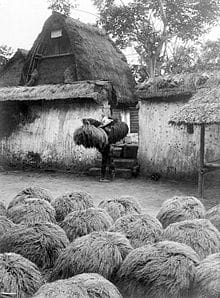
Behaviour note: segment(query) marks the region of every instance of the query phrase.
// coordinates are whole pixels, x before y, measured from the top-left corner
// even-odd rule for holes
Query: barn
[[[60,168],[74,172],[85,171],[93,165],[98,154],[95,149],[85,149],[74,144],[73,139],[73,133],[81,124],[83,118],[91,117],[100,120],[103,114],[112,115],[128,122],[130,132],[136,135],[138,130],[137,104],[134,93],[135,83],[125,57],[122,52],[117,49],[109,37],[102,31],[95,26],[84,24],[77,20],[64,16],[54,11],[51,16],[47,19],[41,31],[28,54],[22,62],[18,55],[9,62],[0,74],[0,103],[1,107],[0,152],[0,161],[2,165],[19,166],[24,167],[28,165],[43,168]],[[13,75],[13,68],[16,69],[16,79],[10,81]]]

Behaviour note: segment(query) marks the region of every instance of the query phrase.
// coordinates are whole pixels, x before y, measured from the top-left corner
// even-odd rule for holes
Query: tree
[[[59,12],[64,15],[69,16],[71,12],[71,9],[77,7],[76,0],[48,0],[49,5],[48,8],[54,11]]]
[[[0,45],[0,70],[2,69],[7,62],[14,52],[14,50],[10,47],[6,45]]]
[[[100,12],[100,18],[99,22],[115,41],[118,46],[122,49],[132,44],[142,60],[149,67],[149,76],[154,76],[160,68],[165,57],[168,57],[167,45],[172,43],[174,38],[179,42],[184,42],[190,40],[196,40],[212,26],[216,23],[220,13],[220,0],[215,1],[211,0],[134,0],[126,4],[121,0],[119,5],[115,0],[92,0]]]

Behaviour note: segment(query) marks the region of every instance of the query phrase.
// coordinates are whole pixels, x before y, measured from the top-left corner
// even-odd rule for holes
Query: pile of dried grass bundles
[[[125,138],[128,133],[129,129],[127,124],[124,122],[119,121],[115,121],[115,122],[110,128],[110,132],[108,134],[108,140],[110,144],[115,144],[115,143],[120,141]]]
[[[108,144],[108,137],[106,133],[102,128],[96,127],[94,125],[86,124],[75,130],[74,135],[74,141],[77,145],[81,145],[85,147],[86,148],[95,148],[99,150],[100,151],[102,151],[104,147]]]
[[[68,214],[60,225],[63,228],[67,235],[67,236],[71,242],[72,241],[79,237],[86,235],[94,231],[104,231],[109,229],[113,223],[113,221],[109,214],[104,210],[103,209],[93,208],[87,208],[89,209],[75,211]]]
[[[70,298],[74,297],[81,298],[122,298],[122,297],[117,288],[109,281],[100,275],[95,273],[83,273],[85,274],[80,274],[68,279],[61,280],[43,285],[33,297],[34,298],[62,298],[60,297]]]
[[[133,250],[128,240],[125,236],[118,233],[104,232],[93,232],[85,236],[78,238],[74,241],[65,249],[61,252],[59,256],[51,274],[50,281],[67,278],[71,277],[77,274],[86,273],[98,273],[106,278],[112,280],[115,274],[120,267],[122,262],[130,251]]]
[[[25,188],[18,193],[12,200],[9,204],[8,207],[8,209],[17,204],[18,204],[22,203],[25,198],[25,200],[28,198],[37,198],[45,200],[49,202],[51,202],[53,198],[49,191],[45,189],[38,186],[31,186],[26,188]]]
[[[194,297],[200,297],[219,298],[220,296],[220,253],[209,255],[206,259],[202,260],[198,267],[197,266],[196,271],[195,290]]]
[[[163,227],[165,228],[170,224],[175,222],[179,222],[184,220],[188,220],[199,218],[204,218],[205,216],[205,209],[203,205],[197,198],[190,196],[177,196],[172,198],[165,201],[162,205],[157,216],[158,220],[161,222]]]
[[[124,234],[134,248],[135,248],[148,244],[157,242],[161,240],[162,230],[162,226],[159,221],[155,218],[147,214],[134,214],[130,215],[127,215],[117,219],[113,226],[110,229],[111,232],[118,232]]]
[[[42,279],[41,274],[38,269],[37,266],[30,261],[20,255],[13,253],[6,253],[4,254],[0,254],[0,297],[15,297],[24,298],[31,297],[41,286],[43,282]]]
[[[6,216],[6,208],[3,202],[0,201],[0,216]]]
[[[210,220],[213,225],[220,231],[220,204],[218,204],[207,211],[205,217]]]
[[[29,199],[24,199],[21,204],[17,204],[13,206],[7,210],[7,215],[13,222],[17,224],[24,223],[24,224],[29,223],[35,223],[42,222],[46,221],[56,223],[55,214],[55,210],[51,205],[50,203],[45,200],[40,199],[36,198],[27,198]]]
[[[63,229],[57,225],[47,222],[43,222],[41,223],[31,224],[27,226],[21,225],[11,230],[3,235],[0,239],[0,253],[9,252],[14,252],[20,254],[31,261],[35,263],[39,268],[44,269],[52,267],[57,259],[58,256],[63,249],[66,248],[69,243],[69,241]]]
[[[0,238],[3,235],[12,228],[15,228],[16,226],[11,220],[4,216],[0,216]]]
[[[203,219],[197,219],[193,220],[188,220],[176,223],[171,224],[165,229],[163,234],[163,238],[167,240],[174,241],[186,244],[193,248],[200,257],[202,259],[211,254],[215,253],[220,252],[220,232],[213,226],[209,220]]]
[[[125,259],[117,275],[117,282],[116,284],[124,297],[129,298],[141,298],[145,297],[152,298],[173,298],[182,297],[186,298],[191,291],[195,275],[196,266],[199,264],[199,258],[193,249],[183,244],[168,241],[164,241],[153,244],[146,245],[133,250]]]
[[[92,196],[86,192],[82,191],[76,191],[78,192],[73,192],[67,193],[58,197],[52,202],[52,206],[55,208],[56,214],[56,219],[58,222],[63,221],[67,214],[74,211],[87,209],[88,208],[95,207],[94,205]]]
[[[130,214],[140,214],[141,212],[141,207],[137,200],[133,197],[129,196],[120,196],[122,197],[106,200],[104,200],[99,203],[98,207],[103,209],[107,211],[109,215],[113,218],[114,221],[123,216]]]

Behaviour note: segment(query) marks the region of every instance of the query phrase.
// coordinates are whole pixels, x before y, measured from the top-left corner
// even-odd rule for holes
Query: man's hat
[[[109,119],[109,118],[105,116],[104,118],[103,116],[102,123],[100,126],[102,128],[106,127],[107,126],[113,122],[113,119]]]

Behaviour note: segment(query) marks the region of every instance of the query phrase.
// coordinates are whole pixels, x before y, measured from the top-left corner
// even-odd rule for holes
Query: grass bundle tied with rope
[[[18,193],[11,201],[8,206],[8,210],[9,209],[15,205],[23,203],[23,201],[29,198],[37,198],[45,200],[49,202],[51,202],[53,198],[49,191],[45,189],[38,186],[31,186],[26,188],[25,188]]]
[[[220,296],[220,253],[216,253],[209,256],[203,260],[201,262],[197,268],[196,269],[195,287],[194,298],[206,297],[211,298],[219,298]]]
[[[188,220],[176,223],[171,224],[164,230],[163,235],[163,239],[179,242],[188,245],[195,250],[198,255],[202,259],[211,254],[215,253],[220,252],[220,232],[213,226],[209,220],[205,219],[195,219],[193,220]]]
[[[120,267],[122,262],[130,251],[133,250],[128,240],[125,236],[118,233],[114,233],[103,231],[101,232],[93,232],[85,236],[79,237],[74,241],[65,249],[61,252],[57,260],[53,269],[50,277],[50,281],[54,281],[58,279],[63,279],[71,277],[77,274],[86,273],[96,273],[100,274],[111,281],[114,278],[115,274]]]
[[[0,216],[6,216],[6,208],[3,202],[0,201]]]
[[[55,210],[51,205],[50,203],[44,200],[37,198],[27,198],[29,199],[24,199],[22,203],[21,204],[17,204],[7,210],[7,214],[8,218],[12,220],[14,223],[18,224],[35,223],[42,222],[46,221],[56,223],[55,214]]]
[[[100,151],[102,151],[104,147],[108,144],[108,137],[106,133],[102,128],[96,127],[94,125],[86,124],[77,129],[76,130],[74,133],[74,141],[77,145],[81,145],[85,147],[86,148],[95,148],[99,150]]]
[[[94,231],[104,231],[109,229],[113,223],[113,221],[109,214],[104,210],[103,209],[93,208],[87,208],[89,209],[75,211],[68,214],[60,225],[63,228],[67,235],[67,236],[71,242],[72,241],[79,237],[86,235]]]
[[[43,222],[27,225],[29,226],[21,225],[11,230],[3,235],[0,239],[0,253],[11,252],[20,254],[34,263],[41,269],[46,269],[52,267],[61,251],[69,245],[69,241],[63,229],[57,225],[47,222]]]
[[[59,222],[63,221],[67,214],[74,211],[87,209],[88,208],[95,207],[94,205],[92,196],[88,193],[83,191],[75,191],[77,192],[73,192],[67,193],[58,197],[51,203],[54,208],[55,208],[56,214],[56,218],[57,222]]]
[[[120,196],[122,197],[106,200],[104,200],[99,203],[98,207],[103,209],[107,211],[109,215],[113,218],[114,221],[123,216],[130,214],[140,214],[141,212],[141,207],[137,200],[133,197],[129,196]]]
[[[207,211],[205,217],[210,220],[213,225],[220,231],[220,204],[218,204]]]
[[[18,254],[12,253],[5,253],[0,255],[0,297],[8,297],[25,298],[30,297],[42,286],[43,282],[41,274],[36,265],[27,259]]]
[[[160,222],[155,218],[147,214],[130,214],[132,215],[127,215],[117,219],[113,226],[111,227],[109,231],[114,232],[118,232],[124,234],[134,248],[135,248],[148,244],[157,242],[161,240],[162,230],[162,226]]]
[[[126,258],[122,264],[119,271],[118,271],[116,284],[123,297],[130,298],[141,298],[145,297],[152,298],[188,298],[192,288],[195,275],[196,266],[199,264],[199,258],[193,249],[186,245],[174,242],[166,241],[146,245],[133,250]]]
[[[5,234],[5,233],[11,229],[16,227],[16,225],[9,219],[5,216],[0,216],[0,237]]]
[[[117,288],[109,281],[100,275],[95,273],[83,273],[85,274],[80,274],[68,279],[60,280],[51,283],[47,283],[41,287],[33,297],[34,298],[70,298],[74,297],[81,298],[122,298],[122,297]]]
[[[179,222],[184,220],[188,220],[199,218],[204,218],[205,216],[205,209],[203,205],[197,198],[190,196],[177,196],[172,198],[165,201],[162,205],[157,215],[158,220],[161,222],[163,227],[165,228],[170,224],[175,222]]]
[[[108,135],[108,140],[110,144],[115,144],[115,143],[120,141],[125,138],[128,133],[129,129],[127,124],[124,122],[118,121],[114,121],[114,123],[115,124],[111,125],[111,129]]]

